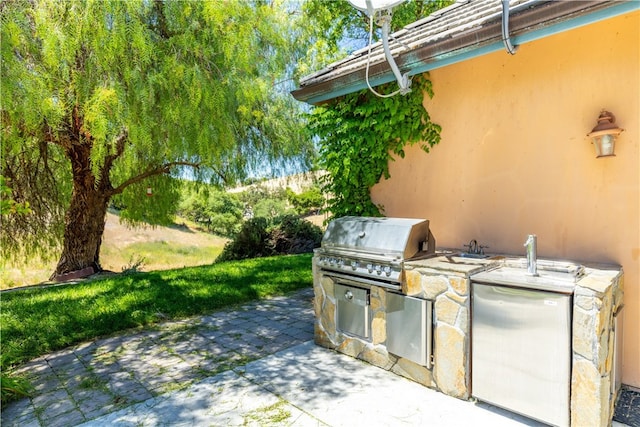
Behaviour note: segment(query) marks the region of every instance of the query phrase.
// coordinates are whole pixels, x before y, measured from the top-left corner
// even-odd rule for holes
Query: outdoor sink
[[[568,277],[579,278],[584,274],[584,266],[569,261],[539,260],[537,260],[537,270],[540,272],[548,272],[563,273],[567,275]],[[504,265],[508,267],[520,268],[526,270],[527,268],[527,258],[506,258]],[[557,277],[566,277],[561,275]]]
[[[480,259],[484,259],[489,258],[489,255],[484,254],[480,254],[465,252],[461,252],[455,255],[456,256],[464,258]]]
[[[490,270],[482,272],[472,276],[472,281],[493,284],[547,291],[565,293],[572,293],[576,283],[584,276],[584,267],[575,263],[560,261],[538,260],[537,265],[537,275],[528,274],[527,269],[527,262],[526,258],[513,258],[511,259],[506,259],[500,267]]]

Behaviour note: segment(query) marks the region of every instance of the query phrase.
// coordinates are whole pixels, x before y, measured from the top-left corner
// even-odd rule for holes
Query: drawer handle
[[[345,298],[349,300],[353,299],[353,295],[351,291],[349,290],[348,289],[345,293]]]

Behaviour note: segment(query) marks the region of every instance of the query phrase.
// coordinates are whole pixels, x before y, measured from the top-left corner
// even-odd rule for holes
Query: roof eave
[[[541,4],[537,7],[524,10],[510,17],[510,26],[514,44],[519,45],[640,9],[640,2],[634,1],[560,1]],[[396,61],[400,69],[411,76],[503,49],[501,22],[499,21],[425,45],[396,57]],[[311,104],[316,104],[367,88],[365,77],[365,68],[356,70],[333,78],[306,85],[291,92],[295,99]],[[369,82],[373,87],[396,80],[387,62],[371,65],[369,72]]]

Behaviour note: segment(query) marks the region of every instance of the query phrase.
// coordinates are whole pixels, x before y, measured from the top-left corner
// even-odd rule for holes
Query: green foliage
[[[286,191],[278,187],[270,189],[266,186],[258,184],[259,185],[253,185],[244,191],[238,194],[238,196],[244,205],[245,210],[249,217],[260,217],[265,218],[269,221],[273,221],[277,217],[291,212],[291,210],[288,204]]]
[[[13,199],[12,190],[7,183],[8,179],[0,175],[0,215],[22,215],[27,214],[31,212],[28,202],[20,203]]]
[[[318,213],[322,208],[325,202],[321,189],[317,186],[312,186],[297,194],[287,187],[286,193],[288,201],[294,208],[298,215],[303,216]]]
[[[261,257],[272,255],[271,251],[267,248],[265,242],[267,241],[269,234],[267,230],[268,222],[264,217],[256,217],[248,220],[244,223],[236,236],[229,242],[225,246],[222,252],[215,261],[220,262],[232,260],[238,260]]]
[[[322,238],[322,230],[315,225],[294,215],[284,215],[274,219],[270,223],[263,217],[252,218],[244,223],[242,229],[232,241],[228,242],[220,256],[216,259],[216,263],[225,261],[285,254],[294,254],[312,252],[313,248],[318,247]]]
[[[266,199],[283,200],[287,199],[286,190],[279,188],[270,189],[263,185],[257,184],[259,185],[253,185],[244,191],[238,194],[239,197],[246,207],[250,207],[251,209],[262,200]]]
[[[320,137],[320,166],[329,173],[323,177],[323,190],[332,196],[328,203],[328,210],[336,217],[347,215],[372,216],[380,216],[380,207],[373,204],[370,198],[370,188],[383,177],[389,178],[389,161],[393,160],[393,155],[404,157],[404,146],[418,143],[425,152],[440,141],[440,127],[430,121],[430,116],[423,106],[423,94],[433,95],[431,84],[426,75],[413,77],[412,91],[408,95],[388,98],[378,98],[367,90],[347,95],[332,103],[314,108],[311,114],[310,127]]]
[[[292,211],[289,207],[286,199],[270,198],[260,199],[254,206],[253,209],[253,215],[256,217],[260,217],[268,219],[270,221],[272,221],[279,216],[280,216]]]
[[[29,396],[33,388],[27,380],[21,377],[13,375],[8,375],[3,372],[0,375],[0,383],[1,401],[2,405],[7,403],[13,401]]]
[[[150,325],[167,318],[177,319],[211,312],[218,309],[260,298],[278,295],[312,285],[311,255],[301,255],[263,258],[205,266],[162,271],[115,276],[89,282],[51,288],[33,288],[3,294],[0,303],[0,347],[3,371],[9,367],[62,348],[135,327]]]
[[[284,215],[277,219],[275,226],[271,228],[269,238],[267,244],[272,249],[275,254],[295,254],[312,252],[314,248],[319,247],[323,234],[322,230],[317,226],[295,215]]]
[[[191,190],[185,190],[186,194],[180,204],[178,212],[182,216],[206,228],[208,231],[221,236],[230,237],[234,236],[238,231],[242,223],[243,205],[238,196],[212,187],[210,188],[205,187],[203,188],[195,188]]]
[[[111,200],[112,206],[119,207],[119,217],[125,223],[134,226],[142,223],[167,226],[173,224],[174,214],[178,208],[182,185],[179,179],[158,175],[132,184],[123,193],[114,195]]]

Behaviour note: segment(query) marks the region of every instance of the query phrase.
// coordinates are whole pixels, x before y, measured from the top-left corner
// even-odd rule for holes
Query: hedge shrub
[[[314,248],[319,247],[323,233],[321,228],[309,222],[294,215],[283,215],[273,220],[270,225],[266,218],[259,217],[253,218],[245,222],[236,237],[226,244],[222,252],[215,261],[219,262],[277,255],[296,254],[312,252]]]

